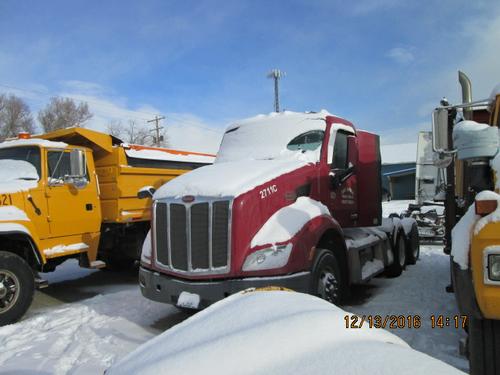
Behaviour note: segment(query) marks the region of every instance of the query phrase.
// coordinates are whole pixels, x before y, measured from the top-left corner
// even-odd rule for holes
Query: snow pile
[[[461,269],[466,270],[469,266],[469,255],[472,230],[476,236],[487,224],[495,222],[500,222],[500,195],[494,192],[488,191],[481,191],[475,198],[476,201],[487,200],[497,200],[497,207],[495,211],[483,217],[475,214],[475,205],[473,204],[469,207],[466,213],[455,226],[452,231],[452,249],[451,254],[455,263],[459,265]]]
[[[327,207],[320,202],[307,197],[299,197],[294,203],[282,208],[273,214],[265,224],[261,228],[251,241],[251,247],[269,244],[283,243],[290,240],[296,234],[311,220],[316,217],[324,215],[331,216]]]
[[[35,167],[31,163],[22,160],[0,159],[0,193],[8,194],[9,193],[14,193],[31,189],[37,187],[37,182],[39,177]]]
[[[491,128],[490,125],[483,123],[479,123],[475,121],[469,120],[462,120],[464,121],[460,121],[457,125],[456,124],[453,130],[454,136],[455,138],[455,132],[478,132],[486,130]]]
[[[125,148],[125,152],[127,156],[134,158],[153,160],[159,160],[179,162],[194,163],[211,164],[215,161],[215,156],[193,153],[181,153],[170,150],[142,149],[129,149]]]
[[[175,308],[147,300],[141,294],[136,284],[131,281],[127,286],[117,284],[125,278],[118,279],[116,274],[112,280],[111,274],[81,269],[75,260],[71,265],[66,263],[62,267],[67,273],[66,277],[75,278],[74,274],[84,278],[58,283],[52,281],[61,277],[60,271],[47,275],[52,286],[44,293],[36,292],[34,304],[25,318],[20,322],[0,328],[0,373],[5,374],[102,374],[106,368],[166,328],[164,322],[159,329],[155,327],[155,322],[163,320],[170,315],[172,321],[167,326],[174,324],[179,313]],[[72,300],[85,299],[82,301],[69,304],[61,302],[66,298],[59,296],[65,289]],[[107,294],[88,299],[95,291]],[[116,292],[116,289],[125,287],[129,290]]]
[[[438,314],[451,317],[459,314],[454,295],[445,292],[445,288],[449,283],[449,256],[444,254],[442,245],[422,245],[419,262],[416,266],[407,267],[404,273],[396,279],[386,278],[375,278],[367,285],[353,288],[353,298],[343,309],[359,316],[366,315],[379,315],[383,317],[387,315],[421,317],[421,326],[417,329],[409,328],[388,330],[402,339],[413,348],[454,366],[468,373],[468,364],[467,359],[459,354],[458,345],[459,340],[465,339],[467,333],[462,329],[456,329],[453,325],[439,329],[433,328],[429,316]],[[384,371],[378,372],[374,370],[364,374],[384,374]],[[428,375],[441,374],[437,371],[430,371]],[[392,358],[385,357],[386,361],[390,362]],[[424,370],[421,374],[428,374]]]
[[[484,191],[479,193],[476,197],[475,201],[488,200],[497,200],[497,206],[496,210],[485,216],[480,218],[477,222],[474,229],[474,234],[477,235],[487,224],[496,222],[500,222],[500,195],[494,192],[490,191]]]
[[[362,229],[354,228],[350,228],[346,236],[346,240],[345,240],[347,248],[360,248],[365,247],[379,241],[380,238],[377,235],[369,233],[365,233]]]
[[[359,329],[346,329],[345,317],[351,315],[322,299],[299,293],[278,291],[251,291],[233,295],[209,307],[143,345],[110,368],[107,375],[126,374],[156,375],[167,371],[171,374],[217,373],[222,374],[322,374],[335,373],[347,375],[352,374],[460,374],[461,372],[442,362],[412,349],[402,340],[385,330],[371,329],[366,325]]]
[[[177,302],[177,306],[187,308],[193,309],[197,309],[200,303],[200,295],[191,293],[184,291],[179,295],[179,297]]]
[[[382,145],[380,146],[382,164],[388,164],[411,163],[416,163],[417,155],[417,143],[404,143],[406,144]]]
[[[62,254],[67,252],[84,250],[90,247],[87,244],[83,243],[74,243],[76,244],[66,245],[58,245],[51,248],[46,249],[42,250],[45,255],[45,256],[50,257],[56,255]]]
[[[452,248],[451,253],[454,262],[461,266],[459,267],[464,270],[468,269],[469,261],[469,253],[471,232],[479,216],[475,214],[475,208],[473,203],[468,209],[466,213],[454,227],[452,230]]]
[[[461,160],[488,157],[492,157],[497,153],[499,145],[498,132],[498,128],[486,124],[468,120],[465,120],[458,123],[453,130],[453,142],[454,146],[457,150],[457,157]]]
[[[0,209],[0,221],[29,221],[29,219],[24,211],[14,206],[1,206]]]
[[[237,162],[217,163],[199,168],[182,175],[170,181],[159,188],[154,195],[154,200],[170,197],[181,197],[185,195],[206,196],[215,197],[236,196],[250,190],[259,185],[292,171],[307,165],[308,163],[302,161],[266,160],[246,160]]]
[[[306,132],[316,130],[325,130],[326,126],[325,118],[332,115],[323,109],[320,113],[300,113],[287,111],[279,113],[274,112],[268,115],[260,115],[244,120],[239,121],[235,124],[229,127],[224,136],[216,160],[217,163],[231,161],[255,159],[274,159],[280,157],[287,148],[288,143],[297,136]]]
[[[0,148],[5,148],[17,146],[37,146],[51,148],[65,148],[69,145],[63,142],[57,142],[36,138],[32,138],[28,139],[18,139],[4,142],[0,143]]]
[[[4,182],[7,181],[11,181],[23,179],[34,180],[38,180],[39,178],[36,168],[30,163],[26,161],[22,160],[0,159],[0,181]]]
[[[25,233],[29,235],[31,235],[28,229],[23,225],[16,223],[0,223],[0,232],[18,232]]]

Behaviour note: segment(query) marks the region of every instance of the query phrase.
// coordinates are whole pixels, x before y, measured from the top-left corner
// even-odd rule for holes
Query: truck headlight
[[[285,245],[274,246],[260,250],[254,252],[247,257],[243,265],[243,271],[253,271],[280,268],[286,265],[288,261],[292,248],[292,244]]]
[[[500,254],[490,254],[488,257],[488,276],[490,280],[495,281],[500,281]]]

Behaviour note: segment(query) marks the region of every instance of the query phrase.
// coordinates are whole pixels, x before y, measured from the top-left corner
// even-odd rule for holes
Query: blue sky
[[[425,0],[420,1],[368,0],[345,2],[335,0],[241,1],[4,1],[0,2],[0,92],[12,92],[25,98],[34,113],[46,104],[50,96],[61,95],[87,101],[94,114],[90,127],[104,129],[106,123],[114,119],[144,121],[157,113],[165,115],[172,146],[214,151],[217,147],[222,129],[235,119],[271,112],[273,108],[273,85],[265,74],[276,66],[287,73],[281,84],[282,108],[298,111],[324,109],[352,120],[358,127],[382,134],[383,143],[415,142],[418,130],[429,128],[430,112],[444,94],[456,103],[459,93],[455,71],[462,69],[471,75],[474,99],[485,97],[500,79],[500,5],[499,1]]]

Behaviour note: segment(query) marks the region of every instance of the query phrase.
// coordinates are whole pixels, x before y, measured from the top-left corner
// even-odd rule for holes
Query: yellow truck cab
[[[19,138],[0,143],[0,326],[14,322],[20,318],[30,306],[35,287],[43,287],[48,284],[39,277],[39,272],[55,271],[56,266],[70,258],[77,258],[81,267],[100,268],[111,265],[121,267],[129,265],[139,259],[141,247],[150,225],[150,200],[138,197],[150,197],[156,188],[179,175],[193,169],[213,162],[214,155],[125,144],[110,135],[83,128],[70,128],[59,130],[32,138],[27,134],[21,134]]]
[[[451,105],[444,99],[433,113],[433,149],[438,155],[436,161],[439,167],[446,169],[445,216],[445,252],[451,256],[451,274],[452,284],[448,291],[454,292],[460,314],[468,317],[467,322],[468,341],[462,347],[464,353],[469,357],[471,375],[500,375],[500,138],[500,85],[495,88],[488,99],[472,101],[472,91],[470,79],[463,73],[459,71],[459,79],[462,89],[462,104]]]

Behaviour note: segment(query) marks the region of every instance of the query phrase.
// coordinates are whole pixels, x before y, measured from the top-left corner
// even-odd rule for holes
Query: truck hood
[[[12,194],[24,192],[37,187],[39,182],[32,180],[15,180],[13,181],[4,181],[0,182],[0,194]]]
[[[0,159],[0,194],[10,194],[29,190],[37,187],[39,177],[35,168],[31,163],[22,160]]]
[[[200,168],[180,176],[170,181],[161,187],[154,195],[154,199],[171,198],[178,198],[187,195],[215,197],[226,197],[230,196],[235,197],[244,193],[259,185],[285,174],[303,167],[311,163],[299,160],[244,160],[246,161],[228,162],[222,162]]]

